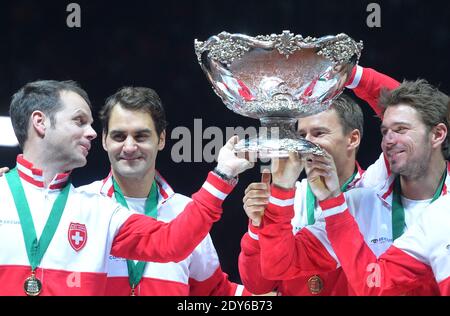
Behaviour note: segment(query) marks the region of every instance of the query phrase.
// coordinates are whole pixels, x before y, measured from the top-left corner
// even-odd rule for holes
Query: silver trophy
[[[343,90],[350,68],[358,62],[362,48],[362,42],[358,43],[345,34],[315,38],[292,34],[289,30],[279,34],[253,37],[241,34],[232,34],[223,32],[203,42],[195,40],[195,51],[200,64],[215,92],[230,110],[242,115],[259,119],[266,132],[255,137],[241,140],[233,149],[239,153],[257,153],[259,158],[286,157],[289,152],[296,151],[303,155],[308,154],[324,154],[320,147],[300,137],[295,126],[298,118],[316,114],[329,108],[333,101]]]

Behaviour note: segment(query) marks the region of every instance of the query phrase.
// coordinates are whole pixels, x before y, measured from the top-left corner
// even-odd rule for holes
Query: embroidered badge
[[[87,230],[85,225],[84,224],[74,223],[70,223],[68,233],[68,239],[71,246],[75,251],[80,251],[85,245],[87,241]]]

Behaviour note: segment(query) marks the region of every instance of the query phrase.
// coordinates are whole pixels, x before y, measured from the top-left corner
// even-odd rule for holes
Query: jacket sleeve
[[[359,230],[357,222],[349,212],[344,194],[340,196],[320,202],[325,218],[328,237],[351,286],[357,295],[399,295],[417,287],[419,283],[433,278],[433,273],[429,265],[405,252],[394,244],[378,259],[368,246]],[[419,230],[409,232],[415,239],[421,239]]]
[[[230,281],[227,274],[221,270],[220,265],[215,272],[207,279],[200,281],[193,279],[189,279],[190,291],[190,296],[250,296],[252,295],[244,286]]]
[[[450,295],[450,245],[449,241],[450,221],[450,213],[448,212],[450,195],[446,194],[441,197],[429,205],[417,219],[414,224],[399,238],[394,241],[394,245],[399,249],[414,258],[429,265],[433,272],[434,278],[438,285],[441,295]]]
[[[261,269],[263,277],[272,280],[287,280],[300,276],[332,271],[337,268],[337,262],[324,244],[326,238],[318,238],[318,233],[326,237],[326,233],[323,223],[317,222],[312,226],[313,230],[306,228],[301,229],[294,237],[292,230],[291,220],[294,215],[294,210],[293,205],[294,201],[295,189],[285,190],[272,186],[268,205],[263,218],[259,233],[259,242],[261,250]],[[327,248],[331,249],[331,245]]]
[[[439,285],[440,291],[442,296],[450,296],[450,277],[448,277],[448,278],[440,282]]]
[[[378,102],[381,90],[384,88],[392,90],[398,87],[400,83],[394,79],[371,68],[366,68],[356,65],[353,69],[350,77],[346,85],[347,88],[352,89],[357,96],[367,102],[379,117],[381,117],[381,109],[378,105]]]
[[[382,117],[382,110],[378,104],[380,93],[383,89],[393,90],[401,84],[394,79],[371,68],[366,68],[356,65],[353,69],[350,77],[346,85],[347,88],[352,89],[357,96],[368,103],[375,112],[378,117]],[[367,169],[359,183],[359,187],[374,187],[385,181],[390,174],[390,165],[382,153],[379,159]]]
[[[192,196],[192,202],[188,203],[183,211],[171,222],[165,223],[143,215],[132,215],[121,226],[112,243],[111,255],[135,260],[161,262],[180,261],[186,258],[207,235],[215,221],[219,220],[222,212],[222,202],[234,187],[216,176],[211,172],[200,190]],[[112,230],[117,230],[116,224],[110,224]],[[116,210],[116,214],[121,213]]]
[[[232,296],[251,295],[242,285],[230,281],[227,274],[222,271],[217,253],[209,234],[194,251],[192,255],[189,267],[189,276],[190,296]]]
[[[273,291],[275,291],[279,283],[278,281],[267,280],[262,276],[260,260],[260,252],[259,241],[255,238],[258,238],[258,228],[249,224],[249,232],[244,235],[241,241],[241,250],[238,262],[240,276],[245,287],[255,294],[264,294]]]

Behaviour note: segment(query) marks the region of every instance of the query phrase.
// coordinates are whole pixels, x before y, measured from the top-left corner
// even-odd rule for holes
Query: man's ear
[[[106,140],[107,134],[105,130],[103,130],[102,133],[102,145],[104,150],[107,151]]]
[[[358,129],[354,129],[349,133],[348,144],[348,149],[355,149],[359,147],[361,140],[361,135],[359,130]]]
[[[166,130],[163,130],[159,136],[158,145],[158,149],[159,151],[163,150],[165,146]]]
[[[37,110],[32,112],[31,117],[31,124],[33,129],[39,137],[44,138],[46,130],[46,129],[50,127],[50,119],[41,111]]]
[[[432,140],[431,138],[432,146],[433,148],[437,148],[438,146],[442,145],[446,138],[448,131],[446,126],[444,123],[440,123],[433,127],[432,131],[431,129],[432,135]]]

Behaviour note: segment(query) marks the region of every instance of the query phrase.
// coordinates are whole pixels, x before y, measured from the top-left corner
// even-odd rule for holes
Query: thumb
[[[266,183],[269,187],[271,179],[271,175],[270,170],[266,168],[267,169],[263,169],[261,173],[261,181],[262,183]]]
[[[317,189],[322,191],[324,190],[328,190],[328,189],[324,180],[323,177],[319,176],[314,178],[309,179],[310,183],[316,186]]]

